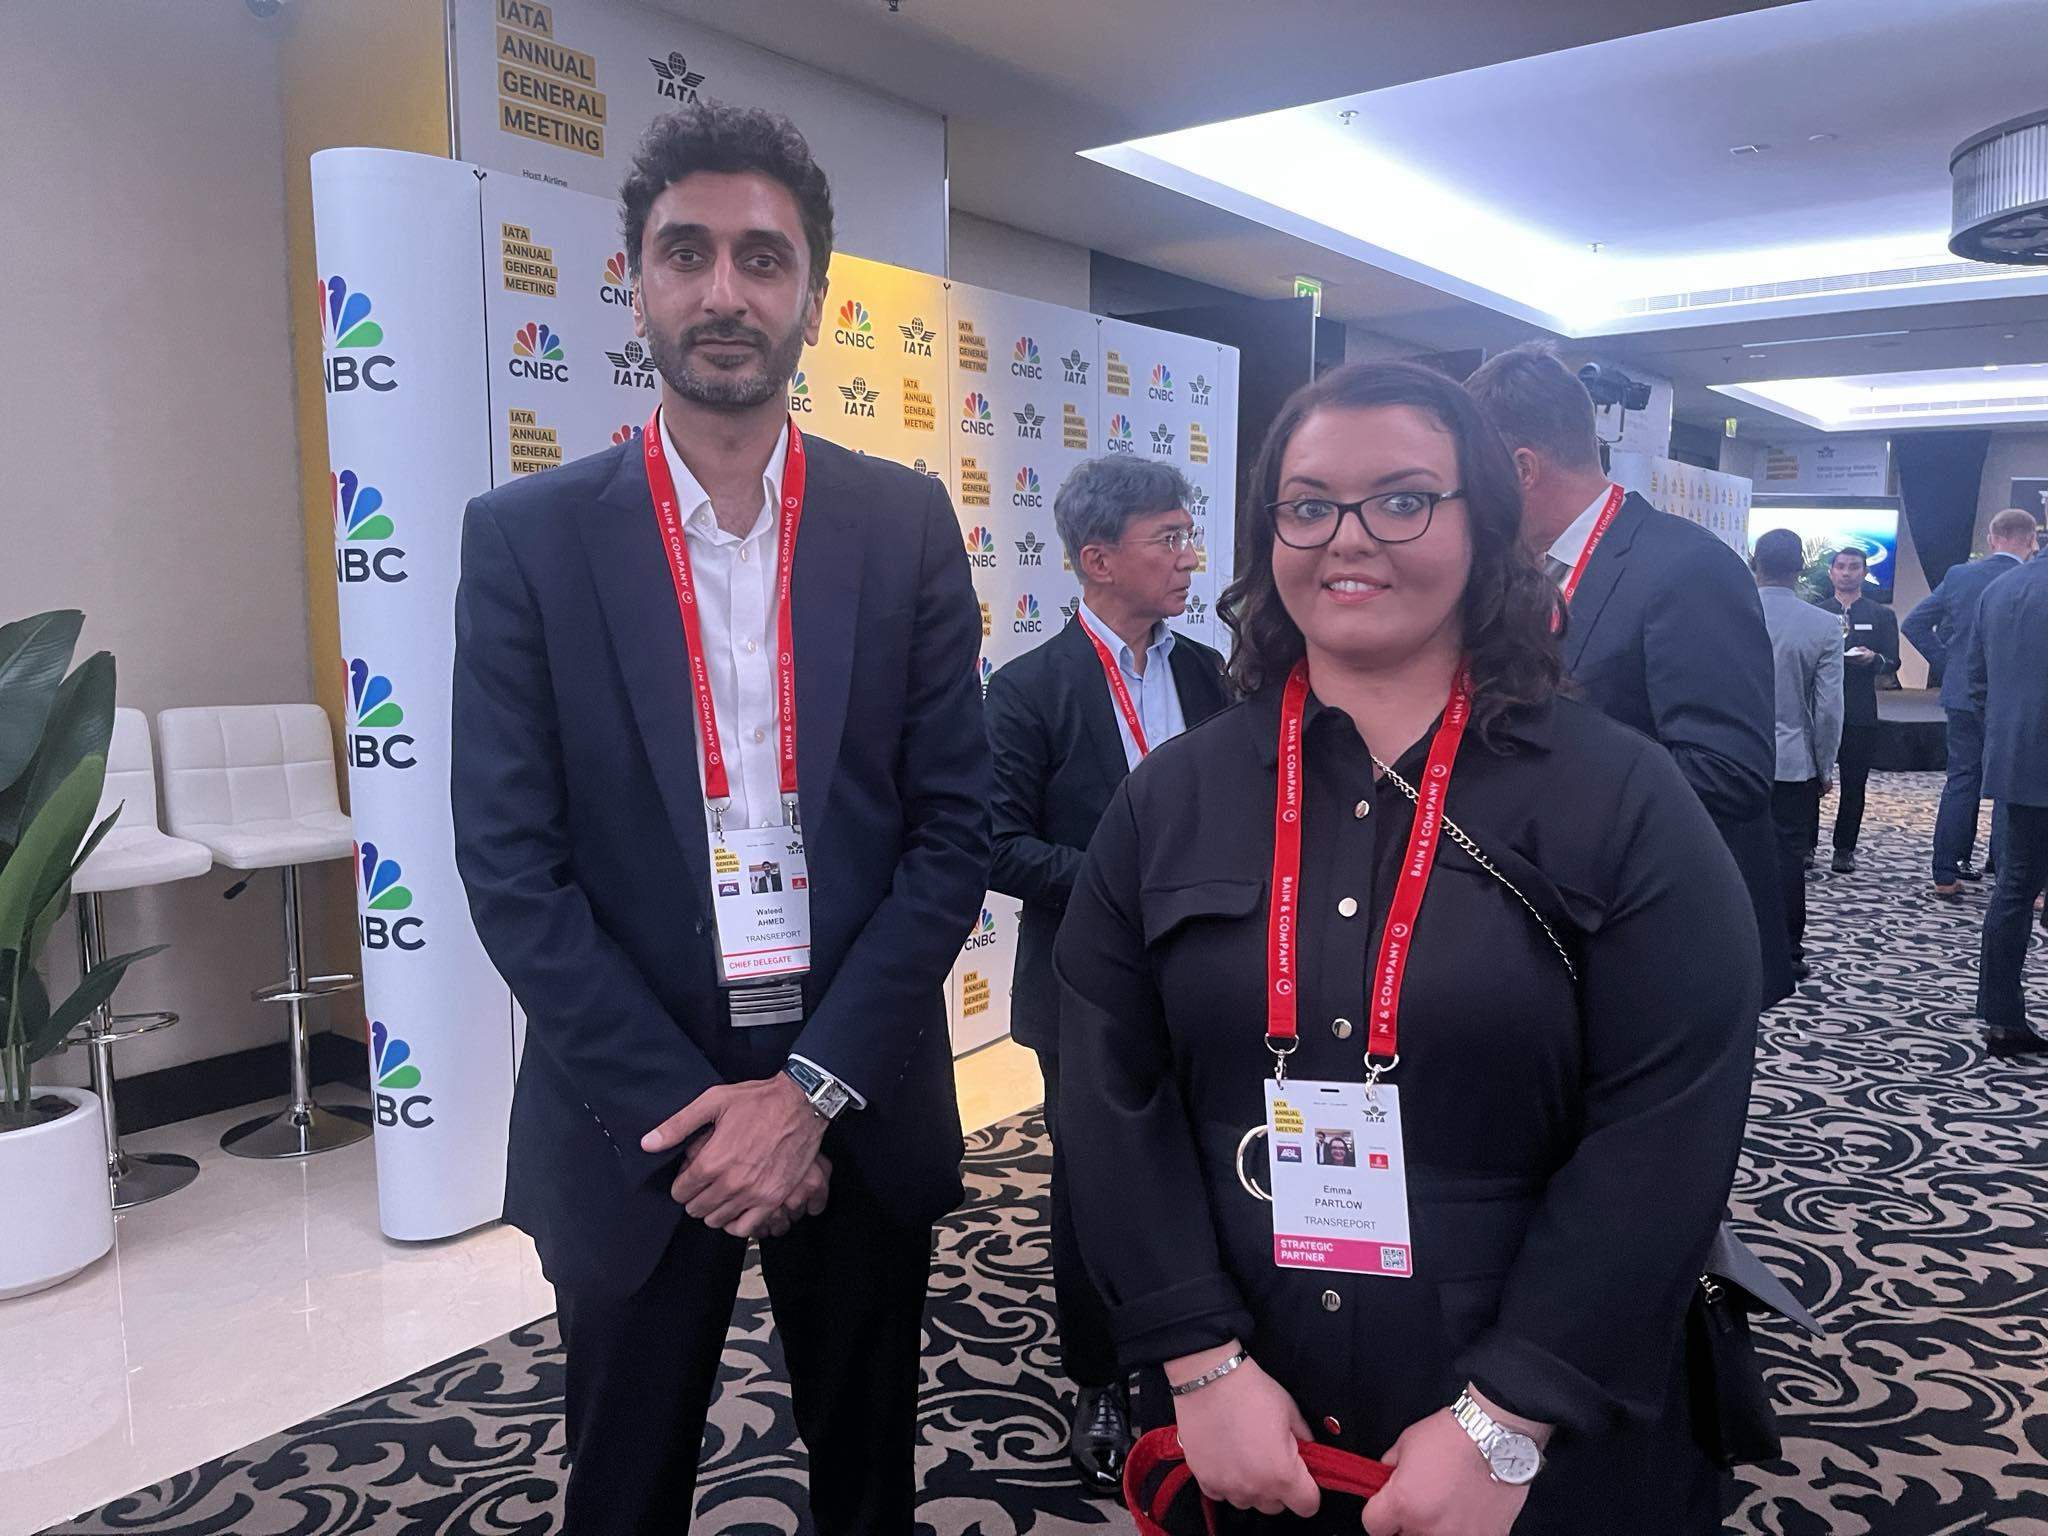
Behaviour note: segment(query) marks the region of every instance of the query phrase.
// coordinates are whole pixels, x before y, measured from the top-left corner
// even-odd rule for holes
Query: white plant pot
[[[61,1097],[77,1107],[62,1118],[0,1135],[0,1300],[45,1289],[72,1277],[107,1253],[113,1245],[114,1225],[99,1100],[91,1091],[66,1087],[38,1087],[34,1095]]]

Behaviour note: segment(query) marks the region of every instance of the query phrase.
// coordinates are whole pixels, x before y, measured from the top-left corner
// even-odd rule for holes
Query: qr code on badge
[[[1383,1270],[1388,1271],[1405,1272],[1408,1267],[1408,1255],[1406,1249],[1398,1246],[1382,1246],[1381,1255],[1381,1265]]]

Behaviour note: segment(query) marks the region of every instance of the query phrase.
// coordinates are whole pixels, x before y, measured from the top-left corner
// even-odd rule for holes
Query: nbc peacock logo
[[[363,658],[352,658],[347,665],[349,730],[344,740],[350,767],[366,772],[379,770],[408,771],[416,767],[416,738],[396,731],[406,718],[389,678],[376,673]]]
[[[1020,507],[1041,508],[1044,503],[1040,478],[1034,467],[1026,466],[1019,469],[1015,478],[1012,500],[1013,505]]]
[[[606,259],[599,289],[600,302],[606,304],[630,309],[631,301],[626,254],[619,250]]]
[[[382,325],[371,318],[373,303],[366,292],[351,290],[345,278],[337,275],[318,279],[319,310],[322,334],[325,383],[328,394],[344,394],[363,387],[380,394],[397,388],[394,359],[377,350],[386,342]]]
[[[642,430],[641,425],[630,423],[622,425],[614,430],[611,435],[611,440],[614,445],[621,445],[631,442],[639,436]]]
[[[543,323],[530,321],[513,333],[512,355],[508,360],[508,371],[513,377],[560,383],[570,382],[562,338]]]
[[[874,347],[873,326],[870,317],[863,304],[857,298],[849,298],[839,308],[833,340],[841,345],[871,351]]]
[[[330,499],[336,542],[337,582],[345,586],[371,581],[393,584],[406,580],[409,574],[402,566],[407,552],[395,544],[396,530],[392,517],[383,510],[384,498],[378,488],[363,483],[354,469],[330,473]]]
[[[984,700],[985,699],[993,669],[989,659],[985,656],[978,658],[977,672]]]
[[[1148,397],[1156,401],[1171,403],[1175,398],[1172,376],[1169,369],[1162,363],[1153,365],[1147,392]]]
[[[993,568],[996,563],[995,547],[992,531],[984,526],[977,525],[967,530],[965,537],[965,548],[971,565],[982,568]]]
[[[409,1042],[393,1034],[382,1020],[370,1022],[370,1074],[378,1126],[389,1128],[423,1129],[435,1123],[430,1111],[432,1097],[415,1092],[424,1080]]]
[[[425,922],[420,916],[410,915],[415,895],[403,882],[403,871],[397,860],[385,857],[376,843],[364,842],[356,845],[360,936],[365,950],[416,952],[426,947]]]
[[[963,399],[960,428],[963,433],[982,436],[994,436],[994,426],[990,402],[978,391],[972,391]]]
[[[1112,415],[1109,421],[1105,445],[1108,451],[1116,453],[1134,453],[1134,427],[1129,417],[1120,412]]]
[[[1034,338],[1026,335],[1019,337],[1014,346],[1011,370],[1013,376],[1033,380],[1043,380],[1044,374],[1039,348]]]
[[[1043,627],[1039,602],[1033,594],[1026,592],[1018,597],[1015,607],[1012,627],[1014,633],[1042,633]]]
[[[629,340],[620,351],[606,350],[606,356],[613,365],[613,383],[620,387],[652,390],[656,388],[655,367],[653,360],[638,340]]]
[[[964,947],[970,950],[987,948],[995,943],[997,936],[996,924],[990,909],[984,907]]]
[[[800,369],[793,376],[789,392],[789,407],[792,414],[805,413],[814,414],[811,392],[806,372]]]

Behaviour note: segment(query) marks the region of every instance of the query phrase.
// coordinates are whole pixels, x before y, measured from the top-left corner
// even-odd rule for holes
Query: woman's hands
[[[1212,1500],[1273,1515],[1288,1510],[1302,1516],[1315,1514],[1321,1495],[1301,1458],[1298,1442],[1311,1438],[1308,1428],[1291,1396],[1250,1360],[1222,1379],[1187,1396],[1173,1400],[1183,1454],[1203,1493]],[[1215,1349],[1166,1363],[1168,1382],[1178,1385],[1208,1372],[1240,1351],[1235,1341]]]
[[[1362,1526],[1369,1536],[1507,1536],[1526,1501],[1528,1486],[1497,1482],[1473,1441],[1447,1407],[1409,1426],[1381,1460],[1394,1471],[1386,1486],[1366,1503]],[[1501,1425],[1528,1435],[1541,1445],[1548,1440],[1551,1427],[1512,1415],[1468,1388],[1475,1401]]]

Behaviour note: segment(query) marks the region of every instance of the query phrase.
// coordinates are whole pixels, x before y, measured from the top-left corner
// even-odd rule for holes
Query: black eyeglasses
[[[1380,544],[1400,544],[1420,538],[1428,529],[1438,502],[1463,497],[1463,491],[1400,490],[1344,503],[1321,498],[1303,498],[1269,504],[1267,509],[1277,537],[1290,548],[1319,549],[1333,540],[1345,514],[1355,514],[1367,535]]]

